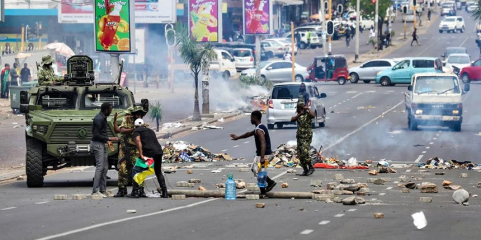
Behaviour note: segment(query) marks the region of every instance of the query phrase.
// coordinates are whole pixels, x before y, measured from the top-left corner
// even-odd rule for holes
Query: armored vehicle
[[[93,152],[90,148],[90,143],[92,136],[92,125],[93,119],[100,110],[102,103],[107,102],[111,103],[114,109],[112,114],[119,112],[118,120],[120,124],[125,114],[124,110],[130,107],[141,105],[148,112],[148,100],[144,99],[140,104],[136,104],[132,92],[118,84],[119,82],[96,84],[94,75],[92,59],[88,56],[76,55],[67,60],[67,74],[65,74],[63,83],[52,84],[47,86],[34,86],[28,91],[21,91],[20,96],[20,112],[25,114],[26,126],[26,171],[28,187],[43,187],[44,177],[48,170],[57,170],[65,167],[84,166],[96,166]],[[108,150],[109,170],[118,164],[118,143],[114,143],[114,151]],[[108,123],[109,127],[108,134],[112,137],[116,135],[113,124],[113,117],[108,117]]]

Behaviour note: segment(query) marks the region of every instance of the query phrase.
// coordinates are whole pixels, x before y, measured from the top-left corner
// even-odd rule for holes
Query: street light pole
[[[291,45],[292,67],[292,82],[295,82],[295,56],[294,33],[294,24],[295,23],[291,22]]]
[[[379,36],[379,15],[378,10],[379,4],[379,0],[376,0],[375,7],[375,23],[376,29],[375,27],[376,39],[377,51],[379,52],[380,41]]]
[[[360,31],[359,33],[360,25],[360,0],[357,0],[356,13],[356,30],[355,28],[356,33],[355,37],[356,39],[355,52],[355,61],[356,63],[359,57],[359,39]]]
[[[326,35],[327,27],[325,17],[325,1],[322,1],[321,6],[321,12],[319,17],[322,25],[322,43],[324,56],[326,56],[327,55],[326,50]]]
[[[332,13],[331,15],[332,9],[332,0],[329,0],[328,5],[329,20],[331,21],[332,19]],[[329,35],[328,38],[328,53],[331,53],[332,55],[331,48],[331,35]]]

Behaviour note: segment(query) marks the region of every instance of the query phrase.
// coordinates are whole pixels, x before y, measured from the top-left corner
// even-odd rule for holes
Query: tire
[[[321,128],[325,127],[325,121],[321,123],[318,123],[319,128]]]
[[[302,49],[306,49],[307,48],[307,44],[303,42],[300,43],[300,48]]]
[[[274,53],[271,51],[267,52],[268,59],[269,58],[274,58]]]
[[[277,123],[276,125],[278,129],[282,129],[283,128],[283,124],[281,123]]]
[[[369,80],[363,80],[364,83],[368,84],[372,81]]]
[[[465,31],[465,28],[464,25],[460,31],[462,33],[466,32]]]
[[[381,86],[391,86],[391,80],[389,79],[390,78],[385,76],[381,78],[380,81]]]
[[[318,48],[316,47],[318,46],[312,46],[309,48],[314,49]]]
[[[461,122],[457,122],[457,123],[452,124],[450,128],[453,130],[451,131],[460,132],[461,130]]]
[[[440,31],[438,32],[442,34],[444,32],[442,30],[438,30]]]
[[[350,82],[353,83],[358,83],[359,79],[359,77],[357,73],[352,73],[350,74],[351,78]]]
[[[274,129],[274,124],[267,124],[268,129]]]
[[[415,131],[418,130],[418,126],[415,120],[411,120],[411,117],[409,117],[408,120],[408,126],[409,130]]]
[[[43,151],[41,142],[33,138],[27,137],[26,141],[27,145],[26,154],[26,165],[27,185],[29,188],[38,187],[42,187],[44,182],[43,165]]]
[[[313,121],[311,125],[312,129],[315,129],[316,128],[317,118],[317,114],[316,112],[316,116],[313,120]]]
[[[470,79],[467,73],[464,73],[462,76],[462,81],[465,83],[470,83]]]
[[[295,82],[304,82],[304,78],[300,75],[295,75]]]
[[[343,77],[339,77],[341,78],[337,78],[339,79],[337,80],[339,85],[344,85],[346,83],[346,79]]]
[[[261,75],[260,83],[262,84],[266,83],[267,80],[265,76],[263,75]]]
[[[228,81],[230,77],[230,73],[227,71],[226,71],[222,73],[222,78],[223,80]]]

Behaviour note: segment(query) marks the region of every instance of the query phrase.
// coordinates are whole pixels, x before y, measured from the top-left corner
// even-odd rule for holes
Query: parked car
[[[377,73],[383,70],[390,68],[392,68],[396,63],[395,61],[388,59],[375,59],[364,63],[359,66],[355,67],[349,69],[349,72],[351,79],[350,78],[351,83],[356,83],[360,80],[361,80],[365,83],[370,83],[370,82],[375,80]]]
[[[467,11],[468,13],[472,13],[476,11],[478,9],[478,5],[477,4],[473,4],[467,7]]]
[[[294,82],[278,84],[273,86],[270,99],[268,100],[267,119],[268,129],[273,129],[275,124],[278,128],[282,128],[286,124],[296,124],[295,122],[291,122],[291,117],[296,114],[296,109],[299,93],[300,83]],[[325,127],[326,115],[325,107],[321,99],[327,97],[325,93],[318,94],[320,93],[314,83],[305,83],[307,92],[309,96],[309,99],[307,104],[314,112],[316,116],[312,121],[312,128],[321,127]]]
[[[287,49],[286,51],[292,52],[292,43],[290,39],[282,38],[272,38],[271,39],[267,39],[263,40],[268,42],[271,41],[278,43],[283,46],[283,47]],[[294,45],[294,49],[295,55],[297,55],[298,49],[295,43]],[[281,55],[280,57],[282,57]]]
[[[217,56],[217,59],[213,60],[210,64],[209,71],[213,73],[215,75],[217,75],[221,77],[225,80],[229,80],[230,76],[234,76],[237,74],[236,63],[235,65],[235,60],[229,52],[225,50],[221,49],[214,49],[215,52]]]
[[[272,82],[287,82],[292,81],[292,62],[288,61],[279,60],[275,61],[271,61],[261,62],[260,65],[261,81],[265,81],[268,80]],[[300,65],[295,62],[295,82],[303,82],[304,78],[307,74],[306,67]],[[254,77],[256,73],[256,68],[251,68],[241,72],[240,78],[247,77]]]
[[[481,79],[481,58],[480,58],[468,66],[463,68],[460,73],[461,78],[464,83],[468,83],[472,81],[480,81]]]
[[[457,13],[454,2],[445,2],[447,3],[443,4],[441,12],[441,16],[446,16],[444,15],[452,16],[456,16]]]
[[[393,86],[397,84],[410,84],[412,75],[417,73],[434,72],[442,72],[442,63],[440,59],[439,62],[436,58],[428,57],[417,57],[415,58],[407,58],[397,63],[394,67],[390,68],[384,70],[379,72],[376,77],[376,84],[380,84],[383,86]]]
[[[232,56],[234,57],[237,71],[252,68],[256,67],[255,66],[254,61],[254,57],[251,49],[247,48],[234,48],[232,51]]]
[[[319,38],[316,34],[311,32],[310,46],[312,50],[318,47],[322,47],[322,45],[320,42]],[[306,49],[308,46],[307,36],[307,32],[299,32],[301,41],[300,46],[301,49]],[[287,39],[291,39],[291,33],[285,33],[283,37]]]
[[[256,62],[255,51],[255,44],[250,44],[235,42],[228,42],[224,43],[209,43],[212,44],[216,47],[226,49],[230,52],[234,49],[237,48],[248,48],[252,50],[252,53],[254,57],[254,62]],[[261,51],[260,55],[261,57],[261,61],[267,61],[269,58],[266,53],[262,46],[261,47]]]
[[[478,4],[474,1],[470,1],[466,3],[465,7],[465,11],[468,12],[469,5],[470,6]]]
[[[439,33],[443,33],[445,31],[454,33],[458,31],[462,33],[465,31],[465,23],[463,17],[459,16],[455,16],[451,17],[446,17],[440,22],[439,27]]]
[[[276,56],[280,58],[281,58],[288,49],[288,48],[283,45],[285,44],[281,44],[275,41],[261,41],[261,45],[266,52],[268,57],[270,58],[274,58]]]
[[[462,47],[447,47],[444,52],[441,56],[444,60],[448,57],[449,57],[449,55],[456,53],[466,53],[467,55],[467,51],[466,48]]]
[[[476,31],[477,33],[481,33],[481,19],[480,19],[476,21]]]

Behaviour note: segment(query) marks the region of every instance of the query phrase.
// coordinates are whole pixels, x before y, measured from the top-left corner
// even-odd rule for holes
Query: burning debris
[[[182,141],[178,141],[176,142],[168,142],[164,145],[164,149],[163,162],[171,163],[178,162],[207,162],[224,161],[228,161],[237,160],[226,153],[214,154],[207,149],[197,145],[192,144]]]
[[[246,97],[245,102],[246,100],[247,105],[245,106],[240,107],[239,110],[245,113],[250,113],[253,111],[257,110],[263,112],[261,113],[266,113],[268,106],[268,100],[270,96],[268,95],[260,95],[258,96]]]
[[[470,161],[464,161],[462,162],[455,160],[446,161],[440,158],[436,157],[427,160],[426,163],[420,163],[419,162],[418,167],[422,168],[433,169],[456,169],[477,170],[481,170],[481,164],[475,164]]]

